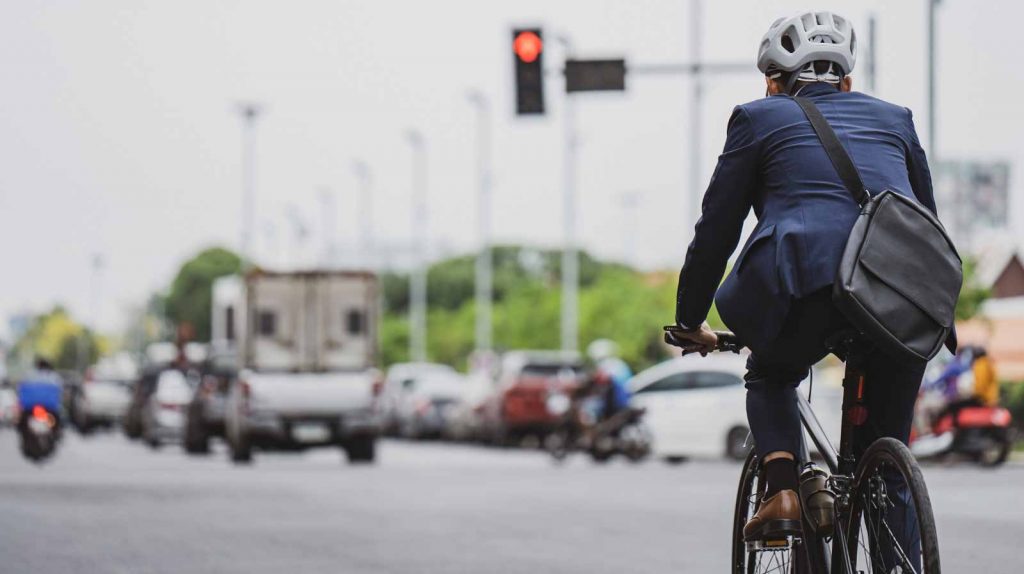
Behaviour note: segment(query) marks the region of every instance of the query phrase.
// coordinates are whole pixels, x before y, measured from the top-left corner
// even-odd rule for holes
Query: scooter
[[[20,435],[21,450],[24,456],[34,462],[41,462],[53,455],[60,437],[61,430],[57,414],[43,405],[35,405],[21,413],[21,419],[18,426]]]
[[[553,393],[547,400],[548,411],[559,418],[558,425],[546,436],[544,444],[545,448],[556,461],[561,462],[573,451],[587,452],[595,462],[605,462],[618,453],[635,463],[650,455],[652,441],[650,432],[642,422],[646,409],[628,407],[599,422],[593,422],[592,403],[599,399],[592,396],[570,396],[563,393]]]
[[[918,436],[912,431],[910,448],[912,453],[919,458],[943,458],[959,455],[964,456],[984,467],[996,467],[1005,462],[1008,457],[1012,443],[1011,428],[1012,416],[1006,408],[966,403],[959,405],[954,405],[939,415],[930,433]]]
[[[20,413],[18,420],[18,427],[22,452],[25,457],[35,462],[40,462],[52,455],[61,437],[62,428],[60,415],[62,392],[62,387],[52,375],[39,374],[38,378],[22,381],[18,386],[18,397]]]

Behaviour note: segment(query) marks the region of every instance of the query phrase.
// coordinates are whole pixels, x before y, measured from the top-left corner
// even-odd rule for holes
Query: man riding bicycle
[[[860,210],[841,180],[809,121],[792,97],[801,96],[812,101],[830,123],[859,170],[866,189],[889,190],[914,199],[934,213],[935,205],[928,165],[909,110],[851,90],[856,46],[854,31],[848,20],[828,12],[810,12],[775,21],[760,43],[756,65],[765,76],[767,97],[736,107],[731,115],[724,149],[703,200],[702,212],[680,273],[677,297],[676,324],[685,332],[680,335],[706,353],[714,349],[717,339],[705,321],[713,300],[724,322],[752,350],[746,366],[747,414],[759,457],[764,463],[767,485],[763,502],[742,532],[748,541],[789,533],[801,518],[795,457],[802,443],[796,389],[812,365],[826,356],[828,338],[851,327],[831,299],[832,286],[849,233]],[[908,442],[915,400],[926,365],[876,352],[869,355],[863,368],[870,383],[863,397],[871,418],[853,440],[857,456],[880,436]],[[718,286],[751,208],[759,220],[725,281]],[[955,334],[951,334],[945,345],[955,350]]]

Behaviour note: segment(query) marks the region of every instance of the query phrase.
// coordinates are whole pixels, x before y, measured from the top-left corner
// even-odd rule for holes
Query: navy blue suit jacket
[[[705,320],[714,298],[723,321],[754,351],[769,347],[778,335],[792,301],[832,284],[846,243],[859,209],[842,182],[804,113],[790,96],[776,94],[736,107],[729,122],[726,144],[703,200],[702,212],[680,274],[677,295],[677,322],[693,328]],[[857,92],[842,92],[824,83],[807,85],[799,94],[812,100],[826,117],[855,164],[868,191],[877,193],[887,189],[915,199],[934,213],[935,207],[930,172],[909,110]],[[719,285],[728,261],[740,238],[743,223],[752,208],[759,220],[725,281]]]

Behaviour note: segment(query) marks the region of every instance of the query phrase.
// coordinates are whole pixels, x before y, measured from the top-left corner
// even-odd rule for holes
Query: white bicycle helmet
[[[807,81],[828,81],[834,83],[853,70],[856,60],[856,38],[852,25],[844,18],[829,12],[808,12],[795,16],[776,20],[761,40],[757,60],[757,68],[765,74],[800,71],[799,79]],[[813,62],[826,61],[832,63],[827,72],[820,74],[815,73]]]

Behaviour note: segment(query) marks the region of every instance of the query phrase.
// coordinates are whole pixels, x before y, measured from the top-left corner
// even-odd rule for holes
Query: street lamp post
[[[256,192],[255,183],[255,133],[256,123],[261,113],[262,109],[260,105],[252,102],[245,102],[237,104],[237,110],[243,122],[242,147],[242,215],[240,239],[240,254],[245,267],[250,266],[254,259],[252,241],[255,213],[255,196]]]
[[[623,244],[623,255],[625,263],[630,266],[637,266],[637,251],[636,247],[637,243],[638,225],[638,209],[642,200],[642,192],[638,191],[627,191],[619,194],[618,199],[619,205],[624,213],[623,222],[623,229],[624,233]]]
[[[412,197],[413,215],[412,219],[413,239],[415,243],[414,250],[416,257],[410,283],[410,356],[413,361],[422,362],[427,360],[426,342],[427,338],[427,254],[426,250],[427,236],[427,219],[428,215],[426,202],[427,188],[427,174],[426,145],[422,134],[417,130],[410,129],[407,133],[407,139],[412,149]]]
[[[354,173],[359,183],[359,214],[360,242],[362,257],[362,262],[368,269],[375,270],[376,266],[375,261],[373,227],[373,204],[372,189],[373,177],[369,166],[365,161],[357,159],[352,164]]]
[[[489,100],[480,90],[471,90],[468,95],[469,102],[476,108],[477,115],[476,167],[478,183],[478,226],[480,245],[480,250],[477,257],[475,271],[476,327],[475,331],[476,349],[480,351],[490,350],[492,346],[492,333],[493,259],[491,233],[492,180],[491,175],[491,120]]]

